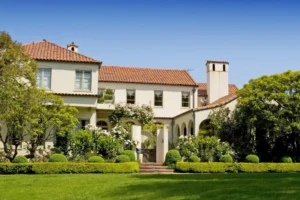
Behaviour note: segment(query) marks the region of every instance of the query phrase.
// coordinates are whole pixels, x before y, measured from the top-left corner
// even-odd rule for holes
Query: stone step
[[[140,174],[174,174],[173,170],[172,172],[140,172]]]
[[[174,170],[172,169],[140,169],[140,172],[143,173],[151,173],[166,172],[174,172]]]
[[[140,165],[145,166],[163,166],[163,163],[143,163]]]
[[[168,166],[159,166],[145,165],[140,165],[140,169],[168,169]]]

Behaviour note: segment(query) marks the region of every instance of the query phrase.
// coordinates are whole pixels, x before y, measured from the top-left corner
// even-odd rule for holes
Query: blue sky
[[[0,6],[0,31],[8,31],[14,39],[22,43],[28,43],[45,39],[51,42],[64,46],[73,41],[79,45],[79,52],[102,61],[104,65],[113,65],[158,68],[185,69],[194,69],[190,72],[196,81],[205,82],[206,78],[205,64],[207,60],[226,60],[230,62],[229,75],[230,82],[237,84],[240,88],[251,79],[267,74],[281,73],[289,69],[294,70],[299,70],[300,44],[300,2],[289,0],[264,1],[248,0],[235,1],[231,0],[165,1],[147,0],[132,1],[128,0],[68,1],[53,0],[49,1],[31,0],[24,1],[8,0],[2,0]]]

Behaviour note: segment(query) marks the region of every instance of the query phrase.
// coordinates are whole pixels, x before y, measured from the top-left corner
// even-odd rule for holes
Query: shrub
[[[4,163],[0,163],[0,174],[52,174],[73,173],[134,173],[139,172],[139,166],[137,162],[123,163],[72,163],[67,162],[63,163],[28,163],[24,164]]]
[[[229,155],[222,155],[220,158],[220,162],[228,163],[232,163],[233,162],[233,158]]]
[[[126,150],[124,151],[123,151],[119,154],[123,155],[127,155],[130,159],[130,161],[135,161],[136,159],[134,152],[131,150]]]
[[[24,156],[16,156],[12,162],[13,163],[28,163],[28,159]]]
[[[280,161],[283,163],[293,163],[292,158],[287,156],[283,156],[285,157],[282,157]]]
[[[66,157],[64,155],[60,154],[52,154],[49,159],[49,162],[67,162],[68,161]]]
[[[195,155],[191,155],[188,160],[188,162],[200,162],[200,159]]]
[[[253,163],[259,163],[259,157],[257,155],[251,154],[246,157],[246,162]]]
[[[171,168],[175,168],[176,162],[181,161],[181,157],[179,151],[177,150],[169,150],[166,155],[165,164],[169,166]]]
[[[116,157],[116,163],[121,163],[130,162],[130,158],[126,155],[120,155]]]
[[[99,156],[93,156],[89,158],[88,161],[88,162],[97,163],[104,163],[105,162],[103,158]]]

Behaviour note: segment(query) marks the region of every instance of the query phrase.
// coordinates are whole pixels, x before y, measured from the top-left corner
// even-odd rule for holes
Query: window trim
[[[103,97],[105,93],[105,88],[98,88],[97,94],[99,99],[100,98],[102,98]],[[102,90],[103,90],[103,96],[101,97],[100,96],[99,91]]]
[[[92,78],[93,80],[92,75],[92,71],[90,70],[86,70],[76,69],[75,72],[75,91],[86,92],[91,92],[92,90]],[[91,74],[90,83],[90,89],[82,89],[84,88],[77,89],[76,86],[77,72],[83,72],[83,77],[81,79],[82,82],[84,78],[84,73],[89,73]],[[83,84],[82,85],[83,87]]]
[[[52,86],[52,68],[46,67],[41,67],[43,68],[38,68],[38,73],[37,71],[36,80],[38,76],[39,70],[42,70],[41,81],[40,79],[41,87],[36,86],[38,87],[36,88],[41,88],[47,90],[51,90]],[[50,70],[50,78],[49,82],[50,80],[49,88],[47,88],[43,87],[44,77],[44,72],[45,68],[46,70]],[[38,81],[37,82],[38,84]]]
[[[126,104],[131,104],[133,103],[128,103],[128,94],[127,96],[128,91],[134,91],[134,103],[132,104],[136,104],[136,90],[134,89],[126,89]]]
[[[190,96],[191,93],[190,92],[182,91],[181,94],[181,107],[184,108],[190,108],[190,99],[191,101]],[[188,94],[188,106],[183,106],[183,102],[184,104],[183,99],[183,94],[186,93]]]
[[[154,107],[156,107],[160,108],[164,106],[164,91],[162,90],[155,90],[154,93]],[[162,93],[162,97],[161,104],[163,105],[155,105],[156,102],[155,97],[155,93],[157,92],[161,92]]]

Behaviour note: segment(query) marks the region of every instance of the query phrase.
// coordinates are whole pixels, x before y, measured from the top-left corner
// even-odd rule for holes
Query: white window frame
[[[161,90],[155,90],[154,92],[154,106],[157,107],[163,107],[164,103],[163,99],[164,101],[164,92]],[[161,105],[156,105],[156,98],[155,100],[156,95],[155,94],[157,92],[161,92],[162,96]]]
[[[92,71],[84,70],[76,70],[75,73],[75,91],[91,91],[92,89]],[[86,73],[90,73],[90,87],[89,89],[85,89],[83,88],[84,82],[84,74]],[[81,72],[82,74],[81,80],[80,83],[80,88],[76,88],[77,76],[77,72]]]
[[[181,95],[181,104],[182,108],[189,108],[190,106],[190,92],[182,92]],[[183,99],[183,94],[188,94],[188,102],[184,102]],[[184,106],[184,103],[188,103],[188,106]]]
[[[39,82],[37,80],[37,85],[38,88],[42,88],[47,90],[51,90],[52,78],[52,69],[50,68],[38,68],[37,78],[40,70],[41,72],[41,76]],[[45,88],[44,84],[45,74],[45,70],[49,70],[50,72],[49,84],[49,88],[46,86]],[[40,85],[38,85],[38,83],[40,83]]]
[[[126,103],[129,104],[136,104],[136,90],[132,89],[127,89],[126,92]],[[128,94],[127,96],[128,92],[129,91],[134,91],[134,103],[128,103]]]

